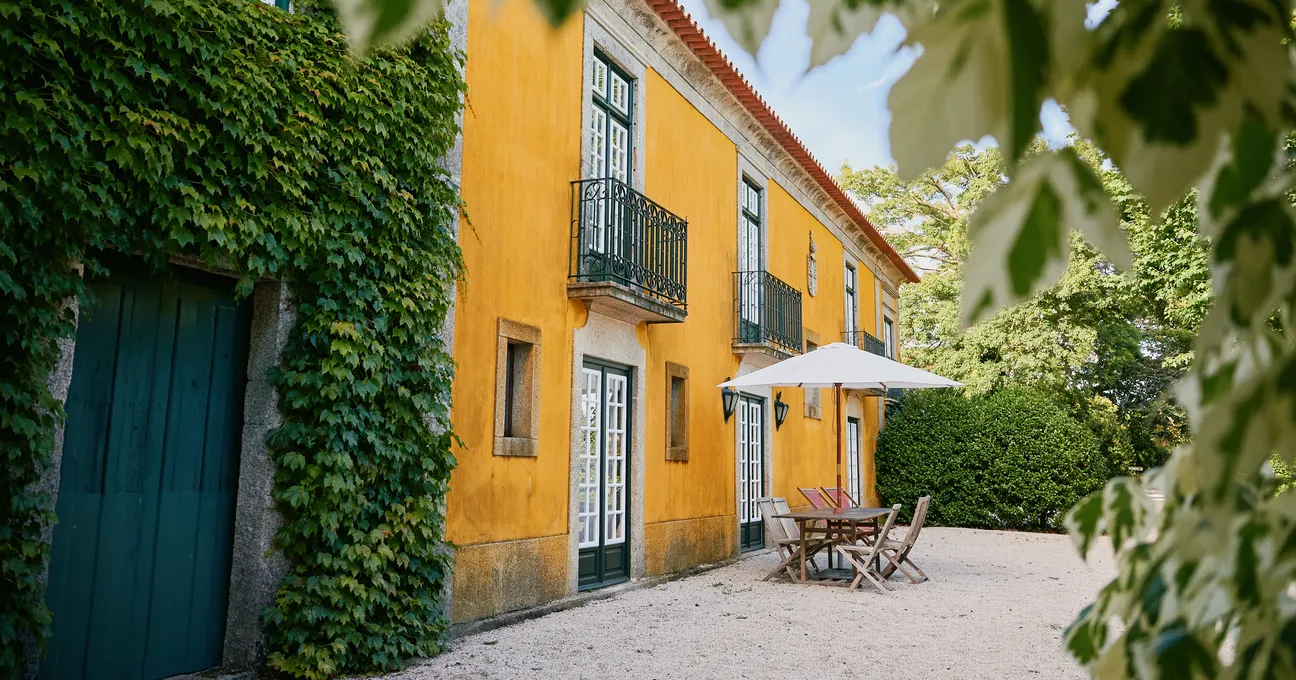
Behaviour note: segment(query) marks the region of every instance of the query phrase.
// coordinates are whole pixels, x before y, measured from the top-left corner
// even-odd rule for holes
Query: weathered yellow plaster
[[[560,598],[567,594],[569,561],[567,536],[556,536],[547,538],[480,544],[456,549],[451,612],[452,622],[470,621],[540,604]]]
[[[654,523],[645,526],[646,574],[652,575],[664,574],[699,565],[717,562],[733,556],[733,548],[737,539],[737,525],[734,516],[730,515]]]
[[[685,323],[648,326],[645,443],[645,522],[650,524],[664,521],[727,515],[735,525],[735,454],[733,422],[724,423],[718,384],[736,373],[738,359],[733,353],[732,273],[737,264],[737,151],[732,142],[651,69],[647,76],[646,195],[688,220],[688,316]],[[689,368],[689,432],[690,454],[688,462],[666,460],[665,423],[667,382],[665,363],[669,361]]]
[[[464,118],[462,190],[472,221],[460,225],[467,284],[460,287],[456,309],[455,358],[458,365],[453,393],[455,429],[462,441],[447,503],[449,539],[459,545],[561,535],[564,546],[568,529],[571,368],[571,332],[566,291],[570,219],[570,181],[579,177],[582,89],[582,19],[579,13],[555,32],[529,0],[471,1],[469,9],[466,75],[469,87]],[[500,317],[539,328],[543,334],[538,455],[533,458],[492,457],[497,328]]]

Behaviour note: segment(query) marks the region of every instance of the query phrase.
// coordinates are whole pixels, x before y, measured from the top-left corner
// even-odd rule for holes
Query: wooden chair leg
[[[878,555],[889,563],[880,570],[880,575],[885,579],[889,579],[895,572],[899,566],[899,563],[894,555],[894,551],[881,550]]]
[[[884,593],[890,592],[870,567],[874,551],[870,551],[870,555],[861,561],[859,553],[839,547],[835,551],[856,568],[857,573],[850,586],[851,590],[857,589],[864,579],[869,581],[875,588]]]
[[[918,574],[919,579],[915,580],[910,576],[914,583],[920,583],[929,580],[929,577],[910,559],[906,556],[903,564],[912,569]],[[906,570],[906,575],[910,575],[909,574]],[[904,567],[902,564],[902,570]]]
[[[850,591],[858,588],[862,580],[864,572],[855,556],[851,552],[846,550],[842,550],[840,546],[836,546],[834,549],[840,556],[856,568],[857,574],[848,587]]]
[[[904,574],[912,583],[916,584],[921,582],[910,569],[906,566],[906,562],[903,557],[898,558],[890,558],[896,568]]]
[[[929,579],[907,556],[909,551],[898,553],[894,551],[889,552],[884,550],[881,554],[891,563],[882,572],[882,578],[889,578],[898,568],[912,583],[917,584]]]
[[[786,555],[781,563],[764,577],[762,581],[769,581],[781,572],[786,570],[789,575],[795,582],[796,578],[792,571],[791,563],[799,557],[799,552],[789,550],[790,554]]]
[[[885,582],[876,574],[870,570],[866,571],[861,571],[860,575],[867,579],[871,584],[881,592],[885,594],[889,593],[889,589],[885,586]]]

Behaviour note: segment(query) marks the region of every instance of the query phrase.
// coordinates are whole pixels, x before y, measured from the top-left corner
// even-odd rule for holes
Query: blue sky
[[[858,168],[891,163],[888,136],[890,116],[886,103],[890,88],[909,68],[918,54],[911,48],[898,48],[906,35],[904,29],[894,17],[886,16],[878,24],[873,33],[859,37],[847,53],[808,73],[810,41],[804,30],[810,7],[805,0],[782,0],[769,35],[755,60],[732,39],[722,24],[708,15],[702,0],[679,0],[679,2],[829,171],[835,174],[845,161]],[[1063,112],[1050,102],[1042,114],[1046,137],[1056,144],[1070,129]],[[1111,0],[1100,0],[1091,12],[1091,18],[1098,19],[1110,8]]]

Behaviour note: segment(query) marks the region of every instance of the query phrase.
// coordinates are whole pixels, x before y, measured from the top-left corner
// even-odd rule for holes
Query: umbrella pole
[[[843,446],[842,441],[844,433],[842,427],[842,385],[838,382],[834,387],[835,392],[836,428],[836,474],[837,502],[836,511],[841,513],[844,509],[841,502],[842,496],[842,470]]]

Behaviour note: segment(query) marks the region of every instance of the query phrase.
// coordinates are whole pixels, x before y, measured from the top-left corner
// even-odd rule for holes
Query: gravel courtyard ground
[[[891,593],[759,581],[777,562],[772,552],[743,559],[733,565],[455,641],[450,651],[393,677],[422,680],[460,678],[1065,678],[1084,676],[1060,647],[1062,631],[1113,573],[1110,544],[1101,544],[1087,565],[1079,560],[1067,536],[940,528],[925,528],[912,557],[932,579],[918,586],[894,575]]]

